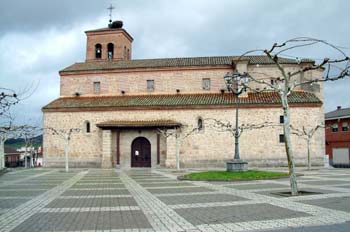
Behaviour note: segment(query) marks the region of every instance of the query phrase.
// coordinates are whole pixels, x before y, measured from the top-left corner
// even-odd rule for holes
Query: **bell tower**
[[[129,33],[123,28],[123,21],[114,21],[110,20],[108,27],[94,30],[90,30],[85,32],[87,36],[87,42],[86,61],[111,61],[126,60],[130,60],[132,56],[132,45],[133,39]]]

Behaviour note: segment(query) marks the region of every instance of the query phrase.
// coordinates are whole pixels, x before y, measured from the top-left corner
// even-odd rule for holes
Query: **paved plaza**
[[[69,173],[56,169],[31,169],[13,171],[0,176],[0,232],[12,231],[16,232],[55,231],[131,231],[135,232],[152,231],[251,231],[302,232],[325,231],[346,232],[350,231],[350,169],[325,169],[303,172],[304,176],[299,177],[299,189],[316,192],[320,194],[291,197],[284,197],[275,193],[289,191],[289,179],[242,182],[200,182],[178,181],[172,170],[162,169],[136,169],[123,171],[95,169],[73,170]]]

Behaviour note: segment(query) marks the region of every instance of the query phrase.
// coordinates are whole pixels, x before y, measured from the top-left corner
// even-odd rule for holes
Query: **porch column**
[[[101,168],[111,168],[112,166],[112,134],[111,130],[102,130],[102,159]]]
[[[176,168],[176,140],[175,136],[170,136],[166,138],[167,151],[166,154],[165,166],[171,168]]]

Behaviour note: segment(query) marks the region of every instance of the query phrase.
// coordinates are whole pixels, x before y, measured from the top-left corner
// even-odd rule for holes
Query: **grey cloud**
[[[133,49],[133,58],[139,58],[226,55],[238,55],[248,50],[259,48],[267,48],[275,42],[298,36],[311,36],[327,40],[338,45],[349,46],[348,13],[350,2],[338,0],[331,1],[321,0],[300,1],[280,0],[257,0],[243,1],[223,0],[219,1],[199,0],[180,0],[176,1],[166,0],[136,0],[131,1],[101,0],[97,1],[69,0],[23,0],[19,1],[4,0],[0,1],[0,48],[9,51],[0,53],[0,81],[10,87],[16,87],[40,80],[40,85],[37,92],[22,105],[33,115],[40,115],[40,108],[51,100],[59,96],[58,71],[66,66],[85,59],[85,39],[84,30],[107,26],[108,20],[108,13],[106,9],[111,2],[116,6],[113,19],[123,19],[125,27],[134,38]],[[350,96],[346,88],[350,83],[347,79],[336,83],[326,84],[325,94],[326,98],[326,111],[331,110],[337,105],[350,106],[347,100]],[[316,58],[333,55],[328,49],[308,49],[287,55],[302,56]],[[35,59],[31,58],[31,54],[40,55]],[[47,51],[37,52],[41,47]],[[54,40],[61,35],[61,40]],[[12,56],[18,56],[20,60]]]

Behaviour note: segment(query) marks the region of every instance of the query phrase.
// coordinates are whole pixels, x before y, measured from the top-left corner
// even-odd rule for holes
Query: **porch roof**
[[[182,124],[178,122],[171,120],[159,120],[139,121],[116,121],[112,120],[114,121],[109,121],[103,122],[96,124],[97,127],[102,128],[150,128],[165,127],[169,128],[170,127],[180,127]]]

